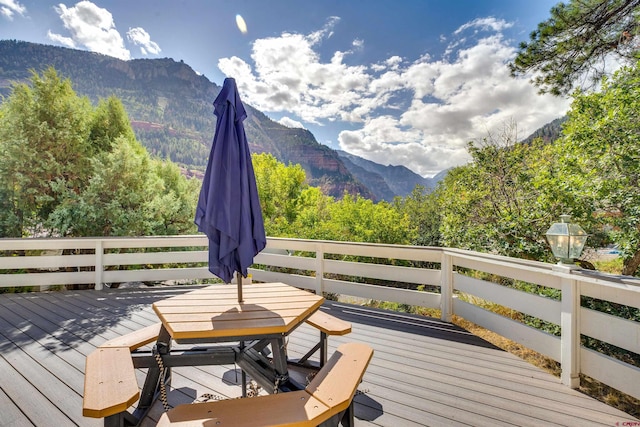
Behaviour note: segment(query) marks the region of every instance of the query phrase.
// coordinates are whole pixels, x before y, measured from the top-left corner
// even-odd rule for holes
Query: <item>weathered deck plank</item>
[[[333,352],[340,343],[352,341],[367,342],[376,352],[356,396],[356,426],[387,426],[612,426],[637,419],[561,385],[558,379],[456,327],[437,320],[370,309],[347,304],[327,303],[322,309],[353,324],[352,334],[329,338],[329,353]],[[101,291],[74,291],[0,295],[0,392],[0,426],[100,426],[102,421],[82,417],[83,372],[85,356],[105,341],[157,322],[157,318],[150,306],[155,301],[186,291],[187,287],[186,288],[124,289]],[[168,398],[171,405],[191,402],[205,393],[212,393],[223,398],[239,397],[235,365],[219,366],[175,368]],[[317,330],[307,325],[301,325],[288,340],[288,352],[293,357],[300,357],[318,341]],[[162,413],[162,406],[157,401],[142,426],[153,426]],[[144,382],[144,370],[136,370],[139,386]]]

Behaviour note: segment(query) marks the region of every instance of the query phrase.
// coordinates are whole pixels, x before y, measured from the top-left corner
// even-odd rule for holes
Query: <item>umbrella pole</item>
[[[242,283],[243,277],[241,273],[236,273],[237,275],[237,280],[238,298],[238,302],[241,303],[243,302],[242,285]]]

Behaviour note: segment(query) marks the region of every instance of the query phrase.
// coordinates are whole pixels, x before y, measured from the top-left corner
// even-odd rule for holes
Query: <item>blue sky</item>
[[[539,95],[527,78],[512,79],[505,65],[514,57],[519,43],[528,40],[529,33],[546,18],[556,1],[538,0],[325,0],[247,0],[225,1],[197,0],[99,0],[68,3],[43,0],[0,0],[0,39],[15,39],[95,51],[123,59],[168,57],[183,61],[220,86],[227,75],[236,78],[242,99],[287,126],[308,128],[320,142],[382,164],[403,165],[424,176],[432,176],[439,171],[468,162],[466,143],[501,133],[507,123],[517,124],[518,137],[522,139],[541,126],[566,113],[569,100]],[[241,16],[247,30],[238,25],[237,15]]]

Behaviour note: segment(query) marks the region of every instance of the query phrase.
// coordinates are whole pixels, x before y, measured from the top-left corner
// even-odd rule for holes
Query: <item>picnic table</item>
[[[166,408],[166,387],[170,385],[171,369],[175,367],[236,363],[243,371],[243,396],[246,395],[245,373],[250,375],[264,390],[271,394],[305,389],[306,384],[297,384],[289,375],[285,341],[288,335],[305,321],[320,330],[321,340],[301,361],[305,361],[312,352],[320,350],[321,365],[326,362],[326,334],[342,335],[351,331],[351,325],[318,310],[324,300],[322,296],[281,283],[264,283],[245,286],[243,302],[238,302],[235,287],[227,285],[213,285],[155,302],[152,307],[161,322],[103,344],[87,358],[83,412],[85,416],[105,417],[105,426],[134,424],[140,420],[159,396]],[[146,378],[140,393],[135,378],[135,368],[148,368]],[[132,415],[126,410],[138,400],[136,411]],[[145,351],[140,348],[155,342],[152,351]]]

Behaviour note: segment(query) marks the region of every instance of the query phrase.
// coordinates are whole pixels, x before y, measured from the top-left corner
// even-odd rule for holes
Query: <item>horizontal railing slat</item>
[[[323,282],[325,292],[364,298],[375,300],[395,302],[412,306],[419,306],[429,308],[439,308],[441,298],[440,294],[405,289],[384,287],[373,285],[343,281],[338,280],[324,279]]]
[[[467,255],[455,254],[453,258],[454,265],[497,275],[536,284],[560,289],[561,285],[561,278],[554,275],[550,270],[543,270],[539,268],[526,266],[519,264],[511,265],[504,261],[500,260],[491,260],[487,258],[475,258],[471,255]]]
[[[254,264],[265,264],[271,266],[296,269],[305,270],[315,270],[316,260],[315,258],[307,257],[282,255],[269,253],[259,253],[254,260]]]
[[[584,374],[606,384],[631,396],[640,398],[640,368],[630,365],[618,360],[592,350],[582,347],[580,353],[581,365],[581,369]]]
[[[581,294],[587,296],[605,301],[608,301],[640,309],[640,285],[627,284],[623,283],[596,281],[588,281],[580,278],[579,283],[581,290]]]
[[[36,273],[14,274],[0,274],[0,287],[46,286],[59,285],[90,284],[94,282],[95,276],[94,272],[91,271],[87,272],[48,272]]]
[[[561,322],[561,303],[547,298],[510,288],[490,282],[470,277],[460,274],[454,274],[454,289],[466,293],[476,296],[495,303],[538,318],[559,325]]]
[[[168,251],[166,252],[150,252],[128,253],[108,253],[103,255],[103,266],[126,265],[151,264],[165,264],[188,263],[204,263],[208,262],[208,251]]]
[[[103,271],[104,282],[109,283],[136,282],[137,281],[155,281],[182,280],[209,279],[216,278],[209,272],[207,267],[195,267],[191,268],[177,268],[126,270],[119,270]]]
[[[580,312],[581,330],[582,334],[616,346],[632,352],[638,352],[640,349],[640,323],[586,308],[582,307]]]
[[[441,275],[439,270],[432,270],[398,266],[380,264],[362,263],[347,261],[324,260],[324,272],[338,274],[379,279],[392,281],[403,282],[418,284],[439,285]]]
[[[454,307],[456,314],[467,320],[521,344],[539,353],[547,356],[557,361],[561,361],[560,346],[560,338],[548,334],[497,314],[486,310],[456,298],[454,301]]]
[[[253,280],[263,282],[281,282],[289,285],[316,291],[315,278],[313,277],[299,275],[268,271],[253,269],[249,269],[249,273],[252,273]]]
[[[0,257],[0,269],[54,269],[72,267],[87,267],[95,265],[95,255],[48,255],[46,256],[24,256]]]

